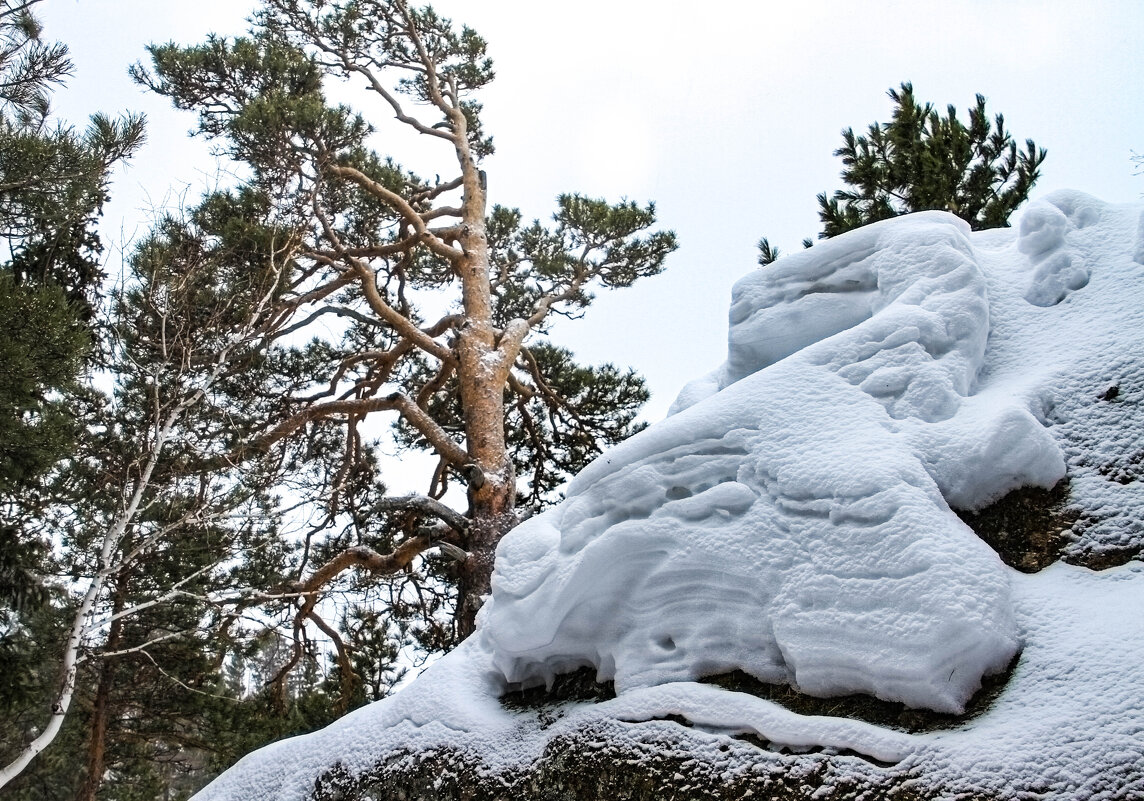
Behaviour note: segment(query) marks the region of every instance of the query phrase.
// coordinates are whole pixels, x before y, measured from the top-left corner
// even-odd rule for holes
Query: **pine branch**
[[[416,233],[416,242],[425,245],[435,254],[451,262],[459,261],[463,256],[463,252],[448,246],[438,238],[429,230],[423,217],[413,207],[406,198],[375,181],[356,168],[337,164],[326,164],[325,169],[331,174],[351,181],[387,205],[411,226]]]
[[[468,532],[470,521],[464,516],[458,513],[438,500],[430,497],[418,495],[408,495],[404,496],[383,498],[377,505],[377,510],[381,512],[414,511],[437,518],[446,524],[458,534],[463,536]]]
[[[276,442],[290,435],[307,423],[319,419],[350,414],[363,415],[379,411],[398,411],[408,423],[421,433],[439,453],[457,467],[461,467],[468,462],[467,452],[451,438],[432,418],[404,393],[396,392],[384,397],[333,401],[312,406],[298,412],[247,446],[240,448],[228,455],[227,462],[240,460],[254,453],[265,452]]]

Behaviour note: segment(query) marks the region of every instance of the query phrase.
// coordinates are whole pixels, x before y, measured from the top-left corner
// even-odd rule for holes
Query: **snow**
[[[1013,574],[1023,638],[1026,644],[1017,670],[989,713],[965,729],[920,737],[917,752],[904,765],[926,767],[953,789],[1002,793],[1016,784],[1059,799],[1144,798],[1144,710],[1139,699],[1144,673],[1141,651],[1144,632],[1144,567],[1139,562],[1099,573],[1058,563],[1035,575]]]
[[[864,229],[817,247],[740,280],[733,294],[728,362],[717,372],[726,386],[702,401],[689,389],[691,405],[596,461],[572,481],[564,504],[513,531],[500,546],[486,622],[495,662],[508,681],[528,685],[582,664],[594,665],[601,679],[614,679],[619,691],[739,669],[767,682],[792,682],[807,693],[830,696],[859,692],[945,712],[960,712],[985,673],[1001,671],[1018,649],[1007,574],[998,557],[947,508],[942,489],[965,496],[968,508],[1023,483],[1051,486],[1065,474],[1062,454],[1036,419],[1005,397],[985,407],[963,403],[984,357],[989,317],[985,279],[973,256],[966,225],[948,214],[925,214]],[[969,460],[993,451],[1012,455],[983,469]],[[923,446],[932,438],[956,445],[936,454]],[[979,440],[983,426],[994,438],[976,449],[958,442]]]
[[[1144,401],[1144,206],[1111,206],[1079,192],[1060,192],[1031,204],[1013,229],[974,233],[952,216],[932,211],[878,223],[822,243],[743,277],[733,291],[726,363],[685,387],[668,418],[606,453],[574,479],[562,504],[514,529],[498,549],[492,596],[481,611],[478,633],[395,696],[361,709],[320,732],[252,753],[200,794],[199,798],[304,799],[318,775],[339,761],[351,773],[367,770],[389,751],[446,747],[470,749],[492,770],[528,765],[552,738],[597,721],[654,721],[682,715],[696,737],[752,733],[776,746],[861,754],[956,791],[1071,798],[1128,798],[1144,790],[1144,710],[1138,699],[1144,680],[1144,566],[1137,562],[1100,572],[1059,564],[1030,576],[1008,568],[950,509],[979,510],[1017,486],[1051,487],[1067,474],[1077,515],[1071,554],[1114,554],[1144,543],[1144,426],[1137,413]],[[1018,656],[1002,693],[986,712],[955,729],[919,736],[843,718],[802,716],[762,699],[695,681],[735,669],[821,697],[859,692],[943,712],[960,712],[986,675],[1004,670]],[[618,698],[570,705],[550,727],[497,701],[505,689],[551,683],[555,675],[586,665],[615,682]]]

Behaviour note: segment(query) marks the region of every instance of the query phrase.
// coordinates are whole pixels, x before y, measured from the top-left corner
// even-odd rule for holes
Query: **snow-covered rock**
[[[471,782],[518,788],[559,760],[553,751],[578,741],[581,754],[610,749],[636,772],[674,766],[659,782],[682,794],[700,774],[711,798],[736,797],[805,775],[805,791],[896,787],[934,797],[981,793],[1004,797],[1129,799],[1144,791],[1144,709],[1138,700],[1144,681],[1144,570],[1138,562],[1098,573],[1064,564],[1026,576],[1007,567],[953,512],[980,510],[1017,487],[1050,487],[1067,476],[1073,526],[1066,552],[1075,556],[1139,554],[1144,535],[1144,207],[1111,205],[1068,191],[1032,203],[1014,228],[973,234],[951,215],[927,213],[886,221],[822,243],[748,275],[734,289],[726,363],[684,389],[668,418],[600,457],[570,484],[564,503],[511,532],[498,551],[493,587],[476,634],[394,697],[357,711],[319,733],[277,744],[246,758],[200,794],[202,799],[300,799],[317,791],[318,797],[379,797],[391,776],[429,776],[427,798],[467,764]],[[1003,669],[1020,654],[993,704],[932,733],[912,733],[843,717],[797,714],[762,698],[696,681],[735,670],[818,697],[860,692],[942,712],[960,712],[986,675]],[[566,704],[550,715],[504,707],[499,696],[586,665],[616,684],[612,700]]]
[[[788,682],[815,696],[860,692],[945,712],[960,712],[985,673],[1003,670],[1019,647],[1006,570],[996,555],[949,509],[943,494],[972,509],[1021,484],[1053,485],[1065,474],[1062,452],[1018,398],[1004,397],[983,405],[967,400],[984,360],[990,321],[986,282],[969,243],[968,226],[950,214],[928,213],[867,227],[751,274],[736,285],[731,310],[730,357],[718,373],[721,390],[701,401],[692,387],[673,416],[617,447],[576,476],[562,505],[518,527],[501,544],[484,623],[495,661],[508,682],[530,684],[588,663],[622,691],[740,669],[767,682]]]

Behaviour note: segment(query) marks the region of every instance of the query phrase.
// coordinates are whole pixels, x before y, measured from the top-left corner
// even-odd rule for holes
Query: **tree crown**
[[[825,193],[818,195],[823,229],[820,238],[830,237],[864,224],[914,211],[937,209],[950,211],[968,222],[974,230],[1003,227],[1014,210],[1025,201],[1038,178],[1047,153],[1028,138],[1022,151],[1005,128],[1004,116],[998,113],[991,122],[986,110],[986,98],[978,93],[975,106],[968,110],[968,126],[959,119],[954,105],[948,105],[944,117],[931,103],[919,104],[911,84],[907,82],[888,92],[895,105],[890,123],[872,123],[865,134],[855,134],[851,127],[843,131],[843,145],[834,152],[845,164],[840,177],[852,188],[837,190],[829,199]]]
[[[932,103],[919,104],[910,82],[903,82],[899,88],[887,91],[894,105],[890,123],[872,122],[863,135],[849,128],[842,131],[843,145],[833,152],[845,165],[840,175],[848,187],[817,196],[823,228],[817,237],[826,239],[875,221],[921,210],[946,210],[967,221],[974,231],[1007,226],[1010,215],[1028,198],[1048,152],[1028,138],[1021,150],[1005,127],[1004,115],[998,114],[991,120],[986,110],[986,98],[978,93],[975,106],[968,109],[968,124],[962,122],[954,105],[948,105],[944,117]],[[780,253],[765,237],[758,244],[760,265],[770,264]],[[805,239],[802,244],[808,248],[813,241]]]

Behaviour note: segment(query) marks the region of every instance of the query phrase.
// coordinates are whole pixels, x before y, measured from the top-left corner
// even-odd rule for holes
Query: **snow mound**
[[[1099,214],[1090,203],[1065,203],[1057,205],[1045,203],[1034,206],[1022,218],[1020,226],[1019,250],[1030,257],[1034,264],[1033,275],[1024,296],[1030,304],[1045,307],[1057,305],[1071,293],[1086,286],[1091,276],[1090,269],[1070,251],[1066,244],[1066,235],[1072,230],[1085,227],[1099,219]]]
[[[977,403],[969,396],[984,359],[990,323],[986,283],[969,243],[967,226],[950,214],[928,213],[865,228],[781,261],[738,282],[732,303],[729,359],[704,388],[722,389],[701,400],[695,386],[687,389],[675,415],[607,453],[573,480],[563,505],[516,528],[501,544],[483,627],[507,682],[532,685],[582,665],[594,665],[601,679],[614,679],[618,692],[740,669],[766,682],[790,682],[805,693],[830,696],[858,692],[945,712],[960,712],[985,673],[1003,670],[1019,648],[1007,574],[998,557],[951,512],[947,499],[970,508],[1023,483],[1051,486],[1065,473],[1061,453],[1042,425],[1015,401]]]

